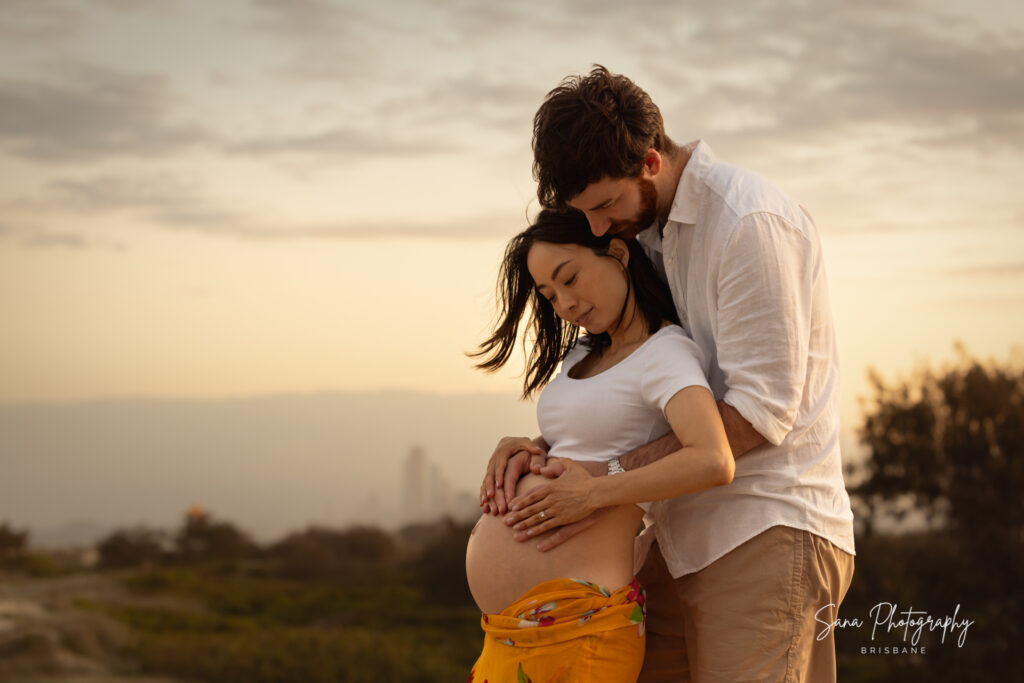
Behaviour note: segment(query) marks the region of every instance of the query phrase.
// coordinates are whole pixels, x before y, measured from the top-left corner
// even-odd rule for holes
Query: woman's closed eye
[[[553,293],[550,297],[546,295],[538,289],[538,293],[549,302],[553,303],[555,300],[557,295]],[[574,274],[564,282],[564,286],[570,286],[574,284],[578,274]]]

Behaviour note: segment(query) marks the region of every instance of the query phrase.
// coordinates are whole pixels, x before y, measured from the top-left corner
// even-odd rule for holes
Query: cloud
[[[757,155],[769,155],[794,178],[808,178],[835,162],[836,151],[851,150],[849,162],[872,173],[864,182],[907,201],[918,168],[931,170],[937,159],[971,160],[996,150],[1001,166],[985,162],[993,197],[1021,165],[1012,158],[1024,143],[1024,31],[1012,27],[997,31],[990,11],[956,15],[951,4],[879,0],[823,8],[816,3],[755,0],[738,12],[728,4],[599,1],[482,3],[471,0],[405,1],[375,5],[319,0],[247,0],[209,20],[208,8],[191,14],[231,51],[261,50],[250,71],[238,70],[234,60],[218,64],[218,78],[239,79],[238,97],[209,98],[209,87],[181,93],[170,83],[193,84],[187,68],[149,76],[70,61],[0,79],[0,151],[40,164],[101,162],[111,171],[126,157],[150,170],[141,176],[109,175],[51,180],[35,203],[35,211],[129,212],[159,227],[257,239],[351,239],[368,235],[479,235],[479,226],[417,225],[276,225],[208,195],[205,187],[151,171],[156,161],[198,148],[238,166],[256,158],[299,156],[333,164],[356,162],[371,154],[407,159],[419,155],[501,155],[501,164],[527,149],[535,109],[560,77],[597,59],[635,79],[660,104],[672,135],[708,138],[726,158],[742,149],[742,162],[757,168]],[[0,16],[0,30],[66,37],[116,11],[137,7],[158,12],[159,0],[136,4],[129,0],[12,0],[14,9]],[[283,48],[288,54],[272,82],[259,81],[258,68]],[[65,54],[100,59],[80,41],[68,41]],[[238,106],[272,99],[269,111],[239,112]],[[244,121],[235,129],[215,130],[217,121]],[[243,37],[222,31],[240,24],[249,30]],[[34,55],[54,54],[47,46]]]
[[[250,21],[253,26],[272,33],[289,35],[298,39],[320,38],[329,40],[347,36],[351,33],[353,25],[364,22],[367,16],[356,7],[328,0],[251,0],[249,4],[258,14]]]
[[[488,129],[527,140],[532,133],[532,120],[536,109],[550,87],[545,84],[532,83],[513,77],[502,78],[498,75],[482,70],[465,75],[427,82],[383,101],[375,107],[376,114],[383,120],[407,119],[412,126],[448,127],[464,130],[466,126]]]
[[[1000,263],[988,264],[967,268],[950,269],[948,272],[952,275],[972,278],[977,277],[1018,278],[1024,276],[1024,262],[1018,262],[1014,263]]]
[[[190,204],[202,201],[199,187],[193,182],[187,182],[168,174],[155,174],[146,176],[133,176],[101,175],[86,179],[57,179],[48,183],[43,198],[31,203],[37,208],[56,208],[78,212],[105,212],[127,210],[164,210],[185,204]]]
[[[0,17],[0,38],[31,44],[64,40],[79,34],[84,28],[107,9],[118,13],[156,11],[164,12],[168,4],[160,0],[5,0]]]
[[[1024,143],[1024,71],[1024,43],[986,40],[984,28],[971,29],[970,19],[953,23],[942,22],[943,13],[908,2],[851,4],[823,12],[815,5],[788,7],[784,12],[777,3],[761,3],[754,10],[728,18],[713,12],[704,16],[699,29],[679,48],[677,73],[662,66],[658,86],[681,95],[668,107],[667,118],[688,120],[695,129],[739,135],[746,141],[804,140],[848,134],[862,126],[889,126],[918,130],[925,136],[955,124],[973,128],[972,139],[959,141],[961,145]],[[735,127],[736,118],[745,116],[748,125]]]
[[[309,135],[268,137],[227,144],[225,148],[228,153],[256,155],[281,154],[299,154],[331,157],[368,155],[415,156],[457,151],[458,147],[453,142],[419,136],[407,138],[393,132],[368,131],[347,127],[339,127]]]
[[[30,42],[63,38],[76,33],[84,22],[85,17],[80,8],[73,7],[67,2],[51,0],[7,0],[0,15],[0,36],[7,40]]]
[[[423,239],[462,240],[480,240],[509,239],[526,227],[525,219],[506,213],[495,213],[458,217],[443,221],[417,221],[403,222],[398,220],[303,227],[290,231],[296,237],[338,240]]]
[[[513,215],[497,213],[458,217],[442,221],[405,221],[398,219],[383,221],[357,221],[345,220],[292,224],[275,223],[259,216],[231,211],[181,209],[154,214],[151,218],[156,224],[168,229],[187,230],[211,236],[228,237],[250,241],[288,241],[305,240],[334,241],[367,241],[403,239],[480,240],[508,239],[525,227],[524,219]]]
[[[81,250],[100,249],[118,251],[126,251],[127,247],[123,243],[73,232],[51,230],[43,227],[27,225],[14,225],[4,222],[0,227],[0,240],[7,240],[23,247],[35,249],[58,248]]]
[[[744,12],[707,3],[619,2],[531,2],[498,6],[455,0],[433,3],[429,12],[405,3],[357,12],[351,7],[318,1],[298,3],[262,0],[255,5],[274,19],[263,24],[296,43],[290,78],[301,72],[312,78],[342,79],[356,90],[373,85],[386,96],[372,105],[383,122],[435,127],[443,131],[465,125],[509,136],[528,136],[531,118],[545,93],[558,82],[538,82],[534,54],[563,55],[563,46],[577,55],[618,55],[628,62],[606,66],[626,73],[655,96],[673,131],[725,140],[747,148],[775,150],[788,144],[818,145],[881,127],[905,130],[908,146],[946,145],[961,148],[1024,144],[1024,30],[995,34],[999,24],[987,13],[962,13],[954,3],[877,0],[822,8],[819,4],[764,0],[744,4]],[[969,140],[952,135],[953,130],[970,131]],[[608,50],[613,45],[638,47],[634,50]],[[655,25],[660,39],[650,40]]]
[[[181,104],[173,95],[165,79],[159,76],[130,74],[83,64],[62,65],[59,77],[40,81],[0,79],[0,147],[19,157],[41,163],[92,162],[118,157],[159,157],[177,154],[197,147],[238,155],[301,154],[336,158],[373,154],[405,157],[458,151],[456,142],[436,136],[403,133],[399,127],[372,127],[338,126],[306,135],[266,134],[257,138],[234,140],[201,126],[173,121],[172,114]]]
[[[929,58],[965,70],[957,60],[980,43],[954,44],[929,22],[915,20],[922,10],[910,2],[869,2],[865,9],[836,7],[826,12],[816,5],[766,0],[745,4],[743,12],[707,3],[685,4],[640,0],[636,3],[576,1],[556,3],[530,1],[499,5],[460,0],[438,0],[427,9],[410,1],[371,6],[313,0],[252,0],[248,25],[283,41],[293,52],[279,73],[283,78],[333,82],[344,86],[343,100],[362,103],[377,114],[383,128],[405,124],[445,131],[467,125],[508,136],[528,136],[533,113],[546,92],[557,83],[537,80],[538,55],[577,54],[609,54],[608,46],[638,46],[616,52],[640,67],[634,75],[629,63],[619,67],[653,93],[669,118],[704,134],[811,137],[840,134],[846,121],[915,120],[938,107],[954,106],[975,115],[971,99],[989,97],[988,78],[966,77],[979,97],[942,97],[951,69],[928,70]],[[1003,75],[1003,91],[1011,90],[1019,76]],[[281,141],[289,151],[303,146],[306,140]],[[1001,56],[994,56],[993,64],[975,63],[974,70],[990,70]],[[250,149],[276,149],[275,143],[246,145]],[[650,40],[650,27],[657,26],[660,40]]]
[[[0,206],[8,215],[29,217],[29,221],[16,227],[0,224],[0,238],[6,237],[24,246],[36,248],[114,249],[125,250],[125,244],[90,234],[90,227],[116,214],[159,226],[159,216],[179,211],[212,212],[212,202],[197,183],[166,173],[124,176],[109,174],[72,178],[56,178],[46,183],[36,195],[9,201]],[[76,225],[75,230],[62,227],[71,224]]]
[[[32,233],[22,241],[23,245],[32,248],[66,248],[80,250],[87,250],[98,249],[122,252],[128,249],[123,243],[101,239],[91,238],[81,234],[62,232],[41,231]]]
[[[250,241],[349,240],[408,239],[414,238],[470,240],[511,237],[526,225],[526,216],[497,213],[456,217],[445,220],[387,220],[355,221],[341,218],[312,223],[270,218],[262,213],[237,208],[212,196],[204,186],[171,174],[160,173],[140,176],[99,175],[81,178],[60,178],[49,182],[37,196],[7,203],[2,208],[45,219],[45,225],[31,229],[17,229],[0,222],[0,237],[22,238],[21,243],[39,247],[52,246],[89,248],[110,245],[86,234],[50,230],[49,226],[58,226],[68,221],[68,216],[95,218],[118,214],[157,229],[190,232],[216,238],[230,238]]]
[[[257,31],[291,42],[296,50],[291,58],[277,70],[284,78],[337,81],[343,78],[350,87],[354,81],[372,82],[373,53],[380,47],[369,41],[366,34],[376,22],[372,14],[366,13],[357,6],[323,0],[250,0],[249,7],[254,12],[244,23]]]
[[[101,7],[105,7],[118,12],[139,12],[162,11],[169,6],[166,0],[89,0],[94,4]]]
[[[577,54],[603,62],[609,56],[622,58],[604,65],[628,75],[655,97],[671,130],[686,139],[699,136],[733,140],[739,145],[777,149],[792,142],[816,144],[878,126],[905,129],[920,138],[909,143],[926,146],[937,140],[960,148],[1024,143],[1024,25],[1009,5],[1002,10],[1009,21],[1000,23],[996,12],[963,12],[956,3],[874,0],[823,7],[818,3],[765,0],[745,3],[742,13],[727,4],[574,0],[560,4],[542,3],[528,8],[538,19],[527,28],[520,26],[512,9],[496,20],[488,22],[488,11],[467,3],[449,3],[451,30],[457,36],[481,36],[500,44],[516,31],[507,45],[509,54],[520,54],[524,43],[556,56],[566,44]],[[467,93],[468,111],[484,121],[488,116],[469,95],[472,83],[512,84],[530,74],[517,72],[515,60],[504,69],[495,69],[493,60],[479,64],[478,71],[454,86]],[[529,109],[529,117],[554,81],[537,85]],[[970,131],[970,140],[949,137],[952,128]],[[605,46],[637,46],[632,51]],[[651,27],[657,27],[657,40],[651,40]]]
[[[40,162],[68,162],[101,160],[114,156],[152,157],[176,152],[210,140],[210,135],[199,126],[172,122],[169,113],[176,103],[164,78],[159,76],[127,74],[104,68],[76,63],[63,65],[57,78],[48,81],[0,79],[0,147],[17,156]]]

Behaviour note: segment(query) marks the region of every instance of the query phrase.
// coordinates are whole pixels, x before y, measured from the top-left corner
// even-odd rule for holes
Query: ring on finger
[[[547,517],[546,511],[544,510],[542,510],[539,515],[542,520],[546,519]]]

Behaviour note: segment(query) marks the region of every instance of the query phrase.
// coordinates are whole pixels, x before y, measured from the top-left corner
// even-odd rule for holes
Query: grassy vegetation
[[[442,573],[436,561],[430,562],[432,549],[466,542],[459,539],[469,531],[453,526],[415,555],[384,560],[369,571],[355,559],[333,575],[299,579],[281,578],[281,558],[261,558],[231,562],[202,562],[116,572],[119,582],[129,590],[132,600],[78,599],[78,608],[108,616],[125,625],[137,636],[119,655],[138,664],[140,673],[222,683],[406,681],[417,682],[464,680],[482,647],[479,616],[464,587],[442,601],[432,581]],[[450,573],[442,579],[451,584]]]

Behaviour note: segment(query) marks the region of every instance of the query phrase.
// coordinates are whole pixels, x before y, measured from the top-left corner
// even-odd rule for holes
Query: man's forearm
[[[619,461],[624,469],[629,470],[637,469],[654,462],[680,449],[682,445],[674,433],[670,432],[664,436],[637,448],[624,455],[619,457]]]
[[[727,438],[734,457],[737,458],[747,453],[758,446],[767,443],[767,439],[757,431],[740,413],[735,407],[719,399],[717,403],[723,422]]]
[[[767,442],[733,406],[719,400],[717,404],[734,459],[742,456],[757,446]],[[654,462],[682,448],[681,444],[675,434],[670,432],[661,438],[639,447],[618,458],[620,463],[625,470],[636,469]]]

